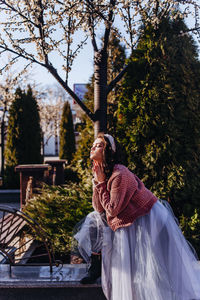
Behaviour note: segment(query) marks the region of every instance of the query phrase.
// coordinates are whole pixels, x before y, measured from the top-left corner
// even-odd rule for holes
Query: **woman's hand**
[[[104,182],[106,180],[106,176],[103,169],[103,165],[98,162],[94,160],[93,161],[93,167],[92,171],[93,169],[94,180],[98,182]]]

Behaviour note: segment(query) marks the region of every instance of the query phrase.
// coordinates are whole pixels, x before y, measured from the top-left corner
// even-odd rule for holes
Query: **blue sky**
[[[72,67],[72,70],[69,75],[69,80],[68,82],[70,87],[73,88],[73,84],[76,83],[88,83],[89,80],[93,73],[93,51],[90,39],[88,39],[88,42],[81,51],[75,60]],[[31,69],[30,70],[32,79],[38,84],[42,85],[42,86],[58,84],[57,82],[51,74],[43,67],[33,64],[33,68]],[[51,59],[54,66],[59,66],[59,60],[57,56],[51,56]],[[191,20],[188,20],[188,22],[191,26]],[[20,64],[21,66],[22,62],[20,59],[19,66]],[[100,36],[101,32],[99,32]]]
[[[89,79],[92,75],[93,71],[93,64],[91,52],[92,53],[93,51],[91,46],[89,42],[88,45],[86,45],[84,49],[82,49],[80,53],[74,62],[73,67],[72,65],[72,70],[69,75],[69,85],[72,89],[74,83],[88,83]],[[39,83],[43,85],[49,85],[57,83],[57,82],[51,74],[44,68],[33,63],[33,67],[31,71],[33,78],[38,83]]]
[[[89,80],[93,73],[93,50],[90,39],[87,45],[83,48],[75,60],[72,67],[72,70],[69,75],[69,85],[72,89],[74,83],[88,83]],[[46,85],[50,85],[57,84],[57,82],[51,74],[44,68],[40,66],[34,65],[33,66],[32,73],[34,78],[36,82],[41,84],[45,86]],[[199,52],[199,58],[200,56],[200,50]]]

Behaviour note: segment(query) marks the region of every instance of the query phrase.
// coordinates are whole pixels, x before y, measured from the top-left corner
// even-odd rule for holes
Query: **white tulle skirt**
[[[177,223],[169,206],[167,207],[158,201],[154,205],[149,214],[138,218],[131,226],[118,229],[114,232],[108,227],[103,217],[98,212],[93,212],[88,215],[75,237],[79,244],[79,250],[84,259],[88,262],[92,252],[102,252],[102,287],[105,295],[108,300],[195,300],[200,300],[200,265],[193,251],[185,239]]]

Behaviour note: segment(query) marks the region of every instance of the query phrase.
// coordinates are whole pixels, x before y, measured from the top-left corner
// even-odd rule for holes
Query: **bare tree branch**
[[[20,16],[29,23],[31,23],[33,26],[38,27],[38,25],[31,20],[29,19],[23,14],[13,6],[9,5],[10,4],[6,2],[8,1],[1,0],[0,3],[1,5],[1,3],[6,6],[12,11],[16,12],[18,16],[19,15]]]
[[[38,25],[40,37],[41,39],[41,45],[42,51],[44,56],[45,64],[48,64],[49,61],[48,56],[46,52],[45,41],[44,28],[43,30],[44,26],[43,10],[42,1],[40,0],[38,0],[38,5],[40,9],[40,13],[38,19],[38,21],[39,25]]]
[[[4,46],[0,45],[0,49],[4,49],[2,50],[7,51],[13,54],[23,58],[27,60],[29,60],[33,63],[36,63],[44,67],[47,66],[44,63],[40,62],[37,60],[32,56],[29,55],[31,54],[27,54],[27,56],[21,53],[19,53],[16,51],[6,46]]]
[[[113,20],[113,11],[116,1],[114,0],[110,0],[109,10],[108,19],[106,25],[104,36],[104,43],[103,47],[104,51],[106,50],[108,45],[110,32]]]
[[[87,3],[89,8],[91,8],[93,13],[97,15],[103,19],[101,20],[107,21],[107,19],[103,14],[98,8],[99,7],[95,7],[93,3],[93,1],[87,0],[86,1]]]
[[[111,81],[107,87],[107,96],[111,90],[115,87],[118,82],[122,79],[124,75],[127,71],[129,65],[126,65],[123,69],[117,76],[114,80]]]
[[[88,0],[85,1],[88,3],[88,7],[89,7],[91,6],[91,10],[92,8],[91,14],[89,11],[88,14],[88,20],[89,30],[91,38],[91,40],[93,47],[94,51],[97,52],[98,50],[98,49],[95,36],[95,32],[94,27],[95,27],[94,22],[94,8],[92,4],[92,7],[90,4],[90,1]]]
[[[49,65],[45,67],[49,70],[49,71],[54,77],[61,85],[70,95],[77,103],[82,109],[86,114],[92,121],[95,121],[94,115],[84,104],[80,99],[69,87],[62,79],[58,74],[56,69],[53,66]]]
[[[192,32],[197,31],[198,33],[200,29],[200,25],[199,27],[190,28],[190,29],[184,31],[185,33],[188,32]]]

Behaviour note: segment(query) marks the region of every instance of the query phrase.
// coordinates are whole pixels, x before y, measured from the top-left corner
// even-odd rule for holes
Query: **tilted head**
[[[99,133],[92,146],[90,154],[90,159],[93,160],[97,161],[99,163],[103,164],[105,174],[108,179],[112,173],[114,165],[117,164],[123,163],[123,156],[120,148],[118,143],[117,142],[111,135],[102,133]]]

